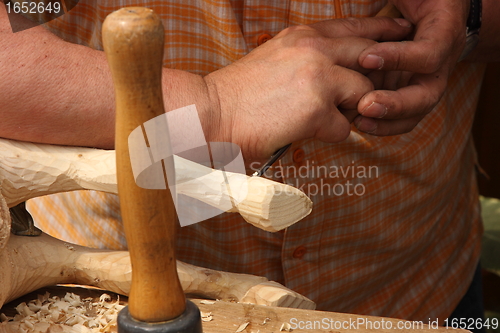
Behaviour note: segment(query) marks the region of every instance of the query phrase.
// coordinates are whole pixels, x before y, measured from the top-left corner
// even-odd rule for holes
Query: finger
[[[410,85],[406,86],[395,91],[382,90],[378,90],[368,93],[362,97],[358,105],[358,112],[365,117],[389,119],[410,119],[429,112],[439,101],[443,93],[446,86],[446,76],[434,74],[428,75],[420,75],[414,75],[410,81]]]
[[[354,119],[354,124],[359,131],[378,136],[382,136],[397,135],[407,133],[413,130],[424,117],[426,115],[422,115],[415,117],[407,119],[390,120],[380,119],[376,119],[364,117],[360,115]]]
[[[439,10],[428,15],[419,22],[413,41],[401,42],[390,42],[373,45],[365,50],[360,54],[359,61],[362,66],[369,69],[398,70],[409,71],[419,73],[432,73],[438,70],[444,62],[449,60],[449,56],[453,55],[455,62],[464,46],[465,35],[457,34],[457,25],[461,22],[455,18],[450,18],[450,14],[445,11]],[[450,22],[458,22],[455,24],[450,24]]]
[[[311,25],[324,36],[330,38],[351,37],[353,36],[365,38],[377,41],[398,41],[403,39],[411,33],[413,29],[411,23],[404,19],[395,19],[384,17],[373,17],[371,18],[352,18],[329,20],[316,23]]]
[[[330,77],[330,93],[334,96],[334,100],[337,104],[338,108],[347,110],[352,109],[358,109],[358,103],[362,97],[374,89],[373,84],[367,77],[353,70],[343,67],[337,66],[334,68],[334,72]],[[338,85],[340,81],[342,84]]]
[[[326,73],[329,79],[326,87],[323,86],[325,97],[329,101],[330,107],[326,109],[331,112],[323,112],[317,117],[313,118],[313,122],[308,123],[303,126],[314,130],[314,133],[307,133],[307,137],[314,137],[324,142],[339,142],[345,140],[349,135],[351,128],[350,124],[357,115],[357,106],[361,97],[368,92],[373,90],[373,86],[370,80],[363,75],[355,71],[339,66],[335,66],[332,73]],[[338,82],[342,82],[341,86]]]
[[[388,71],[390,72],[386,72],[386,74],[384,78],[383,88],[381,89],[386,90],[397,90],[400,86],[400,84],[402,73],[401,71]]]
[[[351,129],[350,124],[358,114],[357,109],[358,104],[361,97],[373,89],[373,83],[365,76],[356,71],[340,66],[334,66],[331,73],[323,72],[329,79],[329,90],[325,92],[330,96],[334,96],[331,107],[332,112],[324,112],[322,117],[318,117],[317,121],[312,128],[318,128],[313,137],[325,142],[339,142],[345,140],[349,135]],[[338,82],[342,82],[341,86]],[[339,108],[342,112],[338,112]]]
[[[374,89],[379,90],[385,90],[384,88],[384,84],[386,72],[380,71],[372,71],[367,74],[366,75],[369,80],[373,83]]]
[[[358,109],[341,109],[340,112],[342,113],[349,123],[352,123],[354,120],[359,114],[357,110]]]
[[[373,70],[366,69],[361,66],[360,65],[358,60],[360,52],[377,43],[373,40],[357,37],[343,37],[341,38],[329,39],[325,37],[324,41],[327,45],[324,46],[325,53],[336,65],[344,67],[361,73],[366,75]]]
[[[349,136],[351,129],[350,121],[341,113],[335,108],[332,112],[325,112],[321,118],[318,118],[314,128],[317,129],[313,136],[320,141],[331,143],[340,142],[344,140]]]
[[[358,59],[360,53],[365,49],[376,43],[372,40],[356,37],[345,37],[343,38],[338,38],[333,41],[335,41],[332,45],[332,56],[331,54],[332,59],[335,59],[336,64],[343,67],[354,70],[363,74],[367,74],[371,71],[364,68],[359,64]]]
[[[372,71],[366,75],[372,82],[375,90],[396,90],[408,85],[413,73],[409,72],[397,71],[390,71],[386,72],[382,71]]]
[[[333,97],[331,108],[332,112],[323,112],[321,117],[317,117],[312,127],[317,129],[313,136],[324,142],[340,142],[347,138],[351,129],[350,124],[357,115],[357,106],[361,97],[368,92],[373,90],[373,85],[367,77],[355,71],[343,67],[335,66],[334,71],[330,76],[329,85],[329,89],[325,93]],[[343,83],[339,87],[339,82]]]
[[[298,62],[300,56],[310,55],[306,57],[310,60],[319,52],[325,55],[334,63],[347,68],[354,69],[363,73],[367,73],[371,71],[361,67],[358,60],[360,54],[366,49],[376,43],[374,40],[361,37],[347,36],[332,38],[325,37],[318,33],[316,29],[311,26],[293,26],[286,29],[281,32],[274,38],[262,45],[257,49],[285,50],[298,52],[299,56],[296,57]]]
[[[401,89],[399,88],[405,87],[409,85],[410,81],[415,74],[411,72],[403,71],[402,70],[399,80],[399,84],[397,88],[395,89]]]

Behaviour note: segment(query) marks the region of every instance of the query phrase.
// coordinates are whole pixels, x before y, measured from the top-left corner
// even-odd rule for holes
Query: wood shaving
[[[202,301],[201,299],[200,304],[211,305],[215,304],[215,301],[203,300]]]
[[[292,331],[291,326],[289,323],[283,323],[280,328],[280,332],[281,331],[291,332]]]
[[[270,318],[266,317],[262,323],[259,325],[265,325],[268,321],[272,320]]]
[[[104,293],[97,302],[93,302],[93,298],[87,298],[81,301],[80,296],[72,293],[67,293],[62,299],[57,296],[50,297],[50,295],[47,291],[44,296],[38,294],[38,299],[30,301],[27,305],[24,301],[16,307],[17,315],[10,317],[0,314],[1,322],[8,321],[20,322],[20,333],[41,333],[46,332],[50,328],[51,324],[60,324],[69,326],[76,332],[86,333],[103,332],[109,331],[112,328],[116,328],[117,322],[117,314],[125,306],[119,304],[119,299],[115,302],[111,302],[111,297]]]
[[[244,331],[249,324],[249,322],[247,322],[242,324],[241,324],[235,332],[236,333]]]
[[[4,322],[9,320],[9,319],[4,313],[0,313],[0,322]]]
[[[201,320],[205,322],[211,321],[213,320],[212,313],[210,312],[206,312],[200,311],[201,315]]]

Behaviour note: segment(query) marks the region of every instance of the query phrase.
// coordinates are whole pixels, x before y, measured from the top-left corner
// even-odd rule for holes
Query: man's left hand
[[[359,116],[353,122],[361,131],[380,136],[401,134],[411,131],[433,108],[444,94],[449,76],[464,49],[466,24],[469,8],[469,0],[452,1],[440,0],[392,0],[392,2],[407,20],[416,26],[413,40],[401,42],[390,42],[375,44],[362,52],[358,58],[362,67],[386,72],[382,78],[377,71],[373,73],[375,85],[380,89],[367,93],[360,101],[358,105]]]

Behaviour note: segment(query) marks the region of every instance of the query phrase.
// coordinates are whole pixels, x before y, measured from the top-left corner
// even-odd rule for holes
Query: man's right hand
[[[275,150],[291,142],[314,137],[327,142],[341,141],[349,134],[349,122],[357,115],[356,106],[360,97],[372,88],[372,84],[357,70],[367,73],[358,66],[358,57],[361,51],[376,42],[370,40],[400,40],[412,30],[388,18],[331,20],[311,25],[289,28],[230,66],[214,72],[204,78],[186,71],[164,68],[163,83],[165,107],[167,111],[196,103],[207,141],[228,141],[240,145],[247,161],[266,159]],[[114,136],[114,89],[104,53],[59,39],[40,26],[12,34],[4,5],[0,2],[0,89],[3,93],[0,97],[0,136],[12,139],[56,144],[113,148]]]
[[[358,19],[328,20],[308,26],[294,26],[286,29],[238,61],[205,77],[210,95],[212,106],[211,128],[218,128],[217,141],[229,141],[237,144],[241,147],[246,160],[259,160],[270,156],[276,149],[289,143],[308,138],[316,138],[325,142],[338,142],[346,139],[350,132],[350,123],[357,114],[355,110],[361,97],[374,88],[371,82],[364,74],[369,73],[358,65],[359,54],[368,47],[376,43],[374,40],[402,40],[411,30],[408,24],[400,24],[395,20],[387,18]]]

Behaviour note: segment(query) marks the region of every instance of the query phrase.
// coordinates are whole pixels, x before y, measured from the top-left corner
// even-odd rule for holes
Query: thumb
[[[372,17],[370,18],[351,18],[327,20],[312,24],[311,27],[313,27],[325,37],[331,38],[352,37],[359,37],[369,39],[376,41],[400,41],[407,37],[413,30],[412,24],[408,21],[404,19],[398,18],[395,19],[386,17]]]

